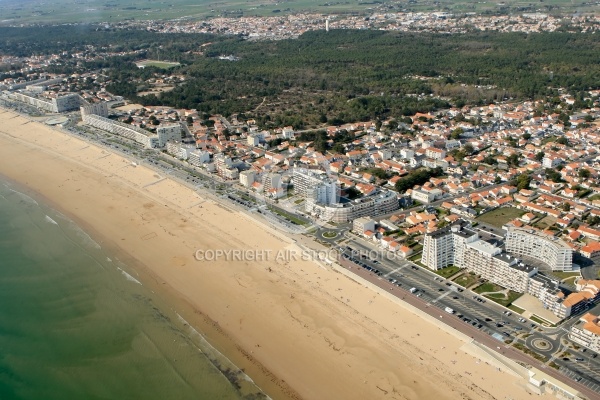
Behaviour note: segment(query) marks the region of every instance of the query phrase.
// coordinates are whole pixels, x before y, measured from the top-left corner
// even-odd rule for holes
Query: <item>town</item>
[[[2,62],[23,64],[19,77],[7,76],[0,84],[0,103],[44,122],[125,153],[136,161],[147,163],[200,190],[210,190],[225,201],[266,220],[282,231],[310,236],[329,247],[339,250],[339,260],[344,266],[408,291],[411,295],[455,315],[474,328],[526,352],[596,392],[600,390],[600,318],[600,263],[600,90],[591,90],[579,98],[558,87],[559,97],[526,101],[505,99],[485,105],[455,107],[379,121],[361,121],[301,130],[287,125],[268,130],[241,112],[229,116],[211,115],[197,110],[136,104],[107,90],[105,77],[97,72],[68,75],[46,73],[47,68],[61,59],[61,54],[20,58],[4,56]],[[217,19],[210,26],[148,26],[157,31],[215,31],[270,37],[278,34],[271,29],[257,30],[258,22],[239,19],[234,23]],[[559,24],[548,17],[524,16],[522,26],[553,30]],[[156,91],[175,85],[185,77],[167,73],[148,82]],[[368,28],[385,19],[387,29],[402,29],[407,23],[388,16],[370,19]],[[443,20],[444,29],[451,29],[451,16],[430,15],[423,19],[410,16],[412,24]],[[329,19],[326,27],[361,28],[357,19]],[[290,38],[309,28],[301,21],[302,29],[277,28]],[[96,54],[72,54],[87,60],[127,53]],[[357,256],[356,251],[380,254],[380,258]]]

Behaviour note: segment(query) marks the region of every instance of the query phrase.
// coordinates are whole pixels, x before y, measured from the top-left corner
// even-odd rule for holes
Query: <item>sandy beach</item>
[[[114,252],[131,267],[139,280],[163,295],[176,311],[206,336],[208,340],[248,374],[273,399],[515,399],[534,398],[526,389],[526,382],[464,352],[465,341],[411,312],[391,299],[336,271],[311,261],[266,259],[261,261],[233,260],[197,261],[195,255],[198,250],[261,249],[273,252],[298,249],[293,241],[254,221],[243,213],[222,205],[144,166],[135,166],[125,157],[0,108],[0,173],[43,197],[50,204],[82,226],[101,246]],[[547,394],[538,398],[554,398]]]

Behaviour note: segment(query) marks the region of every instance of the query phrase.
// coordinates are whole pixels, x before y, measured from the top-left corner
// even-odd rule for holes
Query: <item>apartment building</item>
[[[48,112],[59,113],[78,109],[85,101],[77,94],[70,94],[50,99],[37,98],[23,93],[10,93],[9,98],[28,104],[40,109]]]
[[[487,280],[508,289],[521,293],[526,293],[528,289],[529,278],[537,273],[537,269],[519,262],[517,259],[503,252],[501,248],[495,245],[482,240],[475,240],[464,245],[464,260],[461,266],[466,268]]]
[[[316,203],[314,199],[308,198],[306,202],[306,211],[313,216],[320,219],[340,223],[350,222],[358,218],[366,216],[375,216],[383,214],[391,213],[399,208],[399,203],[396,192],[391,191],[382,191],[369,196],[332,204]]]
[[[590,313],[587,313],[581,317],[577,323],[572,326],[568,337],[574,342],[595,352],[600,352],[600,318]]]
[[[239,172],[237,168],[233,167],[233,163],[231,158],[222,154],[219,154],[214,157],[214,162],[217,174],[223,178],[230,180],[234,179],[238,179],[239,175]]]
[[[210,155],[211,154],[206,151],[202,150],[192,150],[188,155],[188,162],[193,165],[195,166],[199,166],[203,164],[211,162],[210,161]]]
[[[149,148],[158,148],[159,140],[157,135],[137,127],[108,119],[97,115],[87,114],[89,115],[83,115],[83,120],[84,124],[92,126],[105,131],[120,135],[143,145]]]
[[[530,257],[546,264],[553,270],[560,271],[572,271],[573,266],[572,259],[572,250],[565,242],[560,239],[542,232],[531,229],[519,228],[512,226],[507,226],[507,232],[505,240],[506,251],[514,255]]]
[[[158,146],[162,148],[165,146],[168,141],[180,141],[182,138],[182,123],[175,123],[177,124],[162,125],[156,128],[156,132],[158,139]]]
[[[245,171],[244,171],[239,174],[240,182],[241,185],[248,188],[252,186],[252,185],[255,181],[256,177],[256,175],[255,171],[251,170],[247,170]]]
[[[106,118],[108,117],[108,107],[106,102],[89,103],[85,102],[87,103],[80,107],[82,118],[86,115],[95,115]]]
[[[541,301],[544,307],[563,319],[580,311],[587,301],[587,297],[592,297],[589,283],[585,286],[590,293],[578,288],[580,292],[565,296],[558,286],[558,282],[538,273],[538,269],[524,263],[519,259],[506,252],[496,244],[481,240],[478,235],[466,222],[461,220],[451,225],[425,235],[423,253],[421,262],[430,269],[437,270],[452,265],[469,270],[489,281],[508,289],[521,293],[528,293]]]
[[[372,218],[368,217],[362,217],[355,219],[353,222],[353,231],[358,234],[361,235],[366,231],[375,231],[375,222]]]
[[[325,174],[302,168],[295,168],[293,171],[292,183],[293,182],[295,195],[296,194],[313,201],[313,203],[332,204],[338,203],[340,200],[340,189],[338,183],[331,179]]]
[[[466,244],[479,240],[478,234],[473,230],[467,222],[460,220],[453,224],[437,230],[434,232],[426,234],[424,238],[424,242],[423,253],[421,262],[426,266],[434,270],[441,269],[451,265],[462,266],[464,263],[464,250]]]

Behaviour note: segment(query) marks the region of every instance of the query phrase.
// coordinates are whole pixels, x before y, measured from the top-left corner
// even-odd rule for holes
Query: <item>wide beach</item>
[[[220,259],[208,262],[195,260],[197,250],[255,249],[275,252],[297,248],[293,241],[248,217],[178,183],[145,166],[135,166],[124,157],[6,110],[0,109],[0,173],[44,198],[46,202],[76,221],[103,247],[117,255],[140,281],[162,295],[176,311],[206,336],[208,340],[248,374],[270,396],[277,399],[482,399],[529,398],[524,381],[464,352],[464,340],[425,320],[385,296],[379,295],[365,285],[312,261],[267,259],[259,261]]]

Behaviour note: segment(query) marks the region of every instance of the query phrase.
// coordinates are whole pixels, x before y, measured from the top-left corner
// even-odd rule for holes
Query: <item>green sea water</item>
[[[23,399],[218,399],[265,398],[262,392],[240,371],[213,348],[175,312],[127,271],[126,267],[108,254],[74,223],[57,212],[21,193],[12,185],[0,181],[0,400]]]

